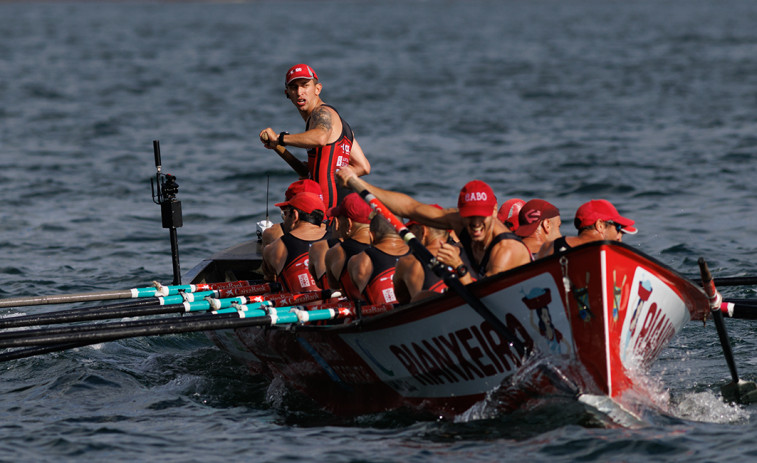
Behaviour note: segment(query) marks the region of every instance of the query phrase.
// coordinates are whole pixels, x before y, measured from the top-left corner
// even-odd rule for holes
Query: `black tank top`
[[[506,232],[496,235],[485,251],[481,262],[477,263],[475,261],[472,249],[472,241],[468,232],[465,227],[459,235],[460,241],[471,265],[471,271],[473,272],[476,279],[480,279],[486,274],[486,270],[490,257],[491,251],[496,244],[505,239],[510,239],[522,242],[521,238],[513,233],[509,232]]]
[[[553,250],[554,254],[560,255],[565,253],[572,248],[567,242],[566,237],[562,236],[554,240],[553,246]]]
[[[354,139],[354,135],[351,128],[334,107],[326,104],[322,105],[335,111],[339,117],[342,125],[342,133],[336,141],[325,146],[308,150],[308,167],[311,178],[321,186],[324,203],[327,209],[338,205],[351,190],[340,185],[335,176],[335,171],[340,167],[349,164],[351,150]],[[306,123],[306,130],[310,129],[310,118]]]
[[[410,254],[409,251],[401,255],[392,255],[370,246],[365,252],[372,262],[373,270],[371,275],[363,291],[363,295],[370,304],[398,303],[394,292],[393,277],[397,263],[400,258]]]

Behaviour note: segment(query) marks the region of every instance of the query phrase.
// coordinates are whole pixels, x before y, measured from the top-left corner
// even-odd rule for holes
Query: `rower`
[[[602,240],[621,241],[624,234],[636,234],[638,230],[633,226],[635,221],[620,215],[614,205],[606,200],[601,199],[589,201],[583,204],[577,209],[574,220],[574,225],[578,231],[578,235],[574,237],[560,237],[553,241],[545,243],[540,250],[537,257],[541,258],[555,253],[561,254],[570,249],[589,242]]]
[[[531,254],[534,259],[544,243],[553,241],[562,236],[560,230],[561,221],[559,209],[547,201],[540,199],[532,199],[524,204],[519,213],[517,220],[519,224],[515,234],[521,237],[524,244],[528,247]]]
[[[393,278],[396,296],[399,303],[404,304],[447,291],[447,287],[443,280],[427,267],[420,262],[413,254],[401,258],[398,262],[395,273]],[[409,220],[405,225],[434,256],[443,243],[447,243],[449,239],[449,230],[441,229],[423,225],[413,220]],[[439,209],[443,209],[438,205],[434,204]]]
[[[410,254],[409,248],[389,222],[383,216],[376,214],[371,220],[370,231],[372,246],[351,258],[347,265],[349,275],[357,291],[362,299],[373,305],[398,303],[394,290],[393,276],[399,259]]]
[[[437,259],[456,270],[461,282],[468,284],[475,278],[490,276],[529,263],[531,259],[529,250],[512,231],[497,219],[497,200],[490,186],[483,181],[473,180],[464,185],[459,194],[457,208],[440,210],[429,204],[424,204],[405,194],[387,190],[366,184],[371,192],[396,215],[410,218],[422,224],[438,228],[453,230],[457,235],[472,266],[468,270],[454,245],[443,243],[437,254]],[[347,165],[338,171],[337,176],[345,186],[350,179],[357,174]]]
[[[303,192],[295,195],[288,201],[276,204],[281,210],[284,221],[283,228],[290,231],[281,236],[263,250],[263,271],[267,280],[276,280],[281,283],[284,291],[293,292],[298,292],[318,290],[315,280],[308,268],[309,248],[313,243],[327,239],[328,233],[322,227],[325,207],[322,200],[315,193]]]
[[[285,201],[289,201],[292,197],[301,192],[309,192],[317,194],[322,200],[322,194],[320,186],[315,181],[307,179],[302,179],[291,183],[285,192]],[[281,223],[277,223],[262,231],[261,238],[261,250],[281,236],[290,231],[284,228],[283,222]]]
[[[518,219],[519,213],[526,201],[518,198],[513,198],[506,201],[500,208],[497,215],[498,219],[506,225],[512,232],[516,232],[519,224]]]
[[[358,254],[370,247],[371,239],[369,227],[373,212],[369,205],[356,193],[351,193],[345,197],[340,206],[327,210],[327,216],[336,220],[336,231],[338,236],[342,241],[330,247],[325,253],[324,261],[328,286],[333,289],[341,289],[344,295],[353,299],[359,299],[359,292],[355,288],[347,272],[347,263],[353,256]]]

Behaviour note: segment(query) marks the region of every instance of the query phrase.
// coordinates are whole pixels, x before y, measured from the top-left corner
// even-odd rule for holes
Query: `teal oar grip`
[[[195,291],[195,285],[177,285],[167,286],[159,285],[157,288],[153,287],[137,288],[131,289],[132,297],[135,298],[143,297],[164,296],[177,295],[183,293],[190,293]]]
[[[271,324],[285,324],[298,323],[299,319],[298,315],[294,312],[284,312],[280,309],[271,309],[269,314],[271,318]],[[289,307],[285,309],[290,309]]]
[[[185,308],[185,312],[204,311],[210,310],[211,306],[209,300],[201,300],[203,301],[188,302],[184,302],[183,304]]]
[[[151,297],[161,296],[158,291],[155,287],[150,287],[148,288],[134,288],[130,290],[131,292],[132,298]]]
[[[201,301],[207,297],[212,297],[216,295],[215,291],[210,290],[208,291],[204,291],[191,293],[185,292],[180,294],[165,296],[159,298],[161,305],[178,304],[185,302],[196,302]]]

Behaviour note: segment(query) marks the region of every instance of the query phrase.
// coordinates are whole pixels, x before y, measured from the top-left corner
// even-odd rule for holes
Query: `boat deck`
[[[193,283],[216,282],[246,280],[261,280],[263,276],[261,270],[262,258],[260,254],[258,240],[254,239],[239,244],[223,250],[202,261],[185,275],[185,281]]]

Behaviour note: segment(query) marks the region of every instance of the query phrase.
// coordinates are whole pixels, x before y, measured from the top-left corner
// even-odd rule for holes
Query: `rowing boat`
[[[351,416],[402,409],[453,419],[496,395],[496,406],[504,412],[526,406],[533,397],[548,394],[570,396],[594,407],[609,403],[636,418],[645,395],[640,377],[674,336],[691,320],[703,320],[709,312],[708,300],[702,289],[660,262],[622,243],[603,241],[583,245],[563,255],[546,258],[472,284],[468,288],[534,353],[522,359],[494,328],[452,291],[372,316],[362,315],[338,324],[255,327],[206,332],[212,341],[255,374],[281,380],[308,396],[331,414]],[[187,276],[193,283],[259,279],[260,258],[257,241],[250,241],[222,251],[197,265]]]

